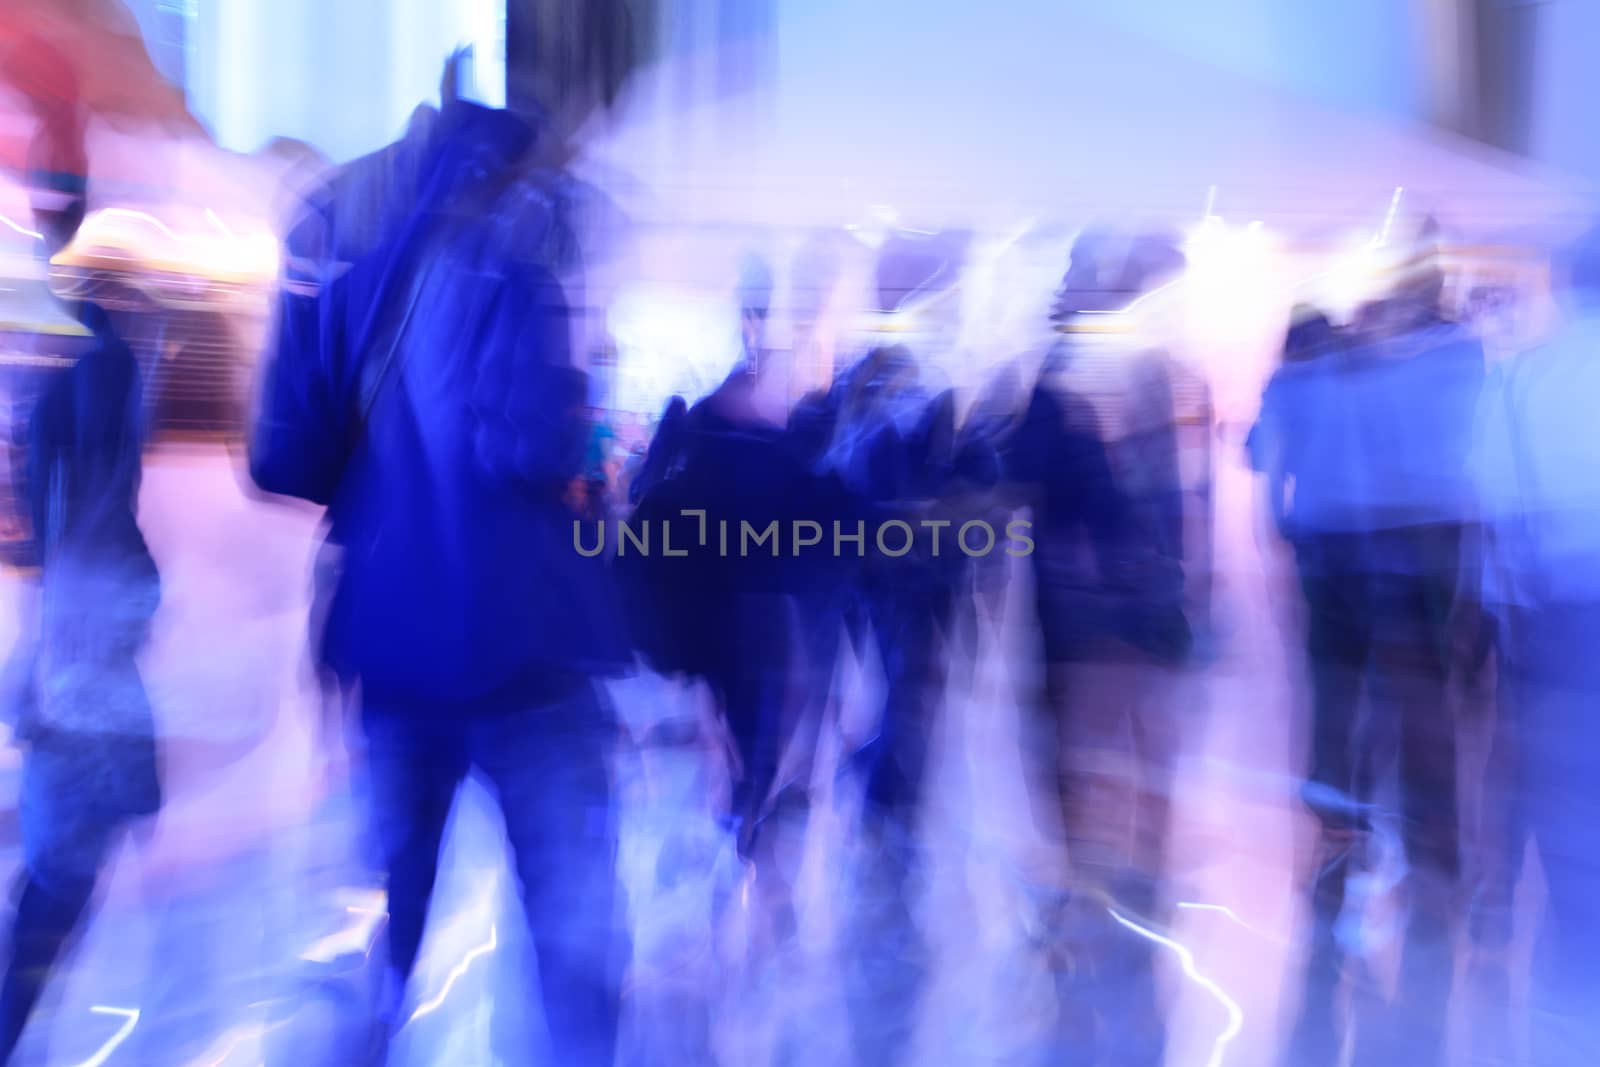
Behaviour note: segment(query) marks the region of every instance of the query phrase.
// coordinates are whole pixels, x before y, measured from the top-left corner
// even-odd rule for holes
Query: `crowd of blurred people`
[[[765,334],[771,283],[741,286],[744,359],[707,397],[674,397],[651,426],[608,421],[571,353],[577,238],[533,126],[521,115],[452,98],[389,149],[346,166],[312,197],[286,243],[288,267],[250,446],[250,475],[259,489],[326,507],[316,640],[322,676],[355,699],[388,904],[387,953],[371,1052],[376,1063],[405,1019],[449,815],[461,782],[480,774],[498,799],[539,964],[540,999],[555,1063],[615,1061],[630,948],[611,764],[626,742],[605,681],[641,669],[706,688],[727,741],[725,827],[744,869],[756,952],[776,953],[798,936],[794,856],[824,780],[848,783],[862,798],[840,955],[856,1058],[865,1065],[907,1060],[934,963],[919,902],[926,881],[930,754],[947,718],[974,710],[972,674],[1001,648],[997,636],[1014,589],[1023,590],[1034,685],[1020,697],[1037,826],[1064,864],[1028,919],[1055,961],[1057,1020],[1038,1062],[1152,1066],[1168,1059],[1158,939],[1174,905],[1167,867],[1175,760],[1204,635],[1170,356],[1106,340],[1105,318],[1182,275],[1177,243],[1088,232],[1077,240],[1054,313],[1058,339],[1042,361],[1000,365],[979,398],[963,397],[927,369],[905,323],[937,321],[965,254],[961,235],[896,233],[879,252],[874,291],[883,333],[778,419],[755,399],[774,362]],[[1591,916],[1596,754],[1589,723],[1600,680],[1588,643],[1600,634],[1600,465],[1584,425],[1600,344],[1600,237],[1588,237],[1564,265],[1571,321],[1550,345],[1492,369],[1471,330],[1449,316],[1431,233],[1384,298],[1345,328],[1306,308],[1291,327],[1248,445],[1271,520],[1294,555],[1304,607],[1311,730],[1302,799],[1319,827],[1305,891],[1313,918],[1298,1016],[1285,1064],[1382,1063],[1444,1063],[1446,1011],[1466,942],[1479,1051],[1512,1056],[1507,949],[1521,864],[1534,843],[1548,892],[1531,996],[1535,1063],[1547,1067],[1600,1063],[1600,926]],[[0,1061],[10,1056],[54,966],[83,919],[111,846],[161,807],[155,723],[134,662],[160,598],[160,579],[135,517],[142,447],[137,366],[104,310],[78,300],[90,348],[46,389],[28,422],[26,496],[41,577],[30,641],[12,657],[18,737],[24,745],[24,871],[0,1007]],[[1389,839],[1404,849],[1402,962],[1394,991],[1382,989],[1344,923],[1353,882]],[[1468,706],[1488,708],[1494,775],[1466,777],[1458,754]],[[843,675],[858,661],[882,679],[868,728],[842,720]],[[82,186],[55,181],[68,206],[40,208],[39,226],[58,249],[82,220]],[[1463,825],[1468,793],[1493,827]],[[806,1055],[803,1020],[786,1039],[792,1057]],[[713,1025],[709,998],[686,1027]]]

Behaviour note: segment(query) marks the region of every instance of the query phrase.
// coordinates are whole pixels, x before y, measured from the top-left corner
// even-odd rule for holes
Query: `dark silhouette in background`
[[[36,400],[26,431],[24,493],[39,574],[37,633],[22,633],[11,670],[17,676],[15,734],[24,751],[21,799],[24,863],[0,1003],[0,1063],[9,1061],[50,974],[85,919],[101,871],[127,830],[159,810],[161,798],[155,725],[136,661],[160,599],[160,576],[136,520],[145,412],[138,363],[100,306],[82,301],[70,308],[89,333],[70,368],[55,373]],[[35,211],[45,256],[69,244],[84,218],[87,184],[83,174],[42,168],[35,176],[46,202]],[[81,145],[47,143],[82,135],[77,122],[60,123],[45,113],[39,155],[51,167],[82,162]]]

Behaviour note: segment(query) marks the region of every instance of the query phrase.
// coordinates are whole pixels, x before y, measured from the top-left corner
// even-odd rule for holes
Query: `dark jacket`
[[[455,103],[429,128],[412,130],[415,143],[358,162],[318,199],[289,242],[290,260],[303,274],[286,285],[279,310],[279,335],[252,444],[251,473],[261,488],[328,504],[329,538],[344,550],[322,643],[327,665],[343,676],[361,679],[365,694],[464,702],[553,675],[608,669],[624,659],[601,559],[585,559],[574,549],[574,516],[563,504],[562,491],[581,468],[586,438],[587,379],[571,365],[569,308],[561,287],[536,255],[558,223],[550,204],[506,176],[531,143],[532,130],[509,113]],[[369,213],[353,231],[340,225],[347,204]],[[362,197],[375,189],[393,200],[375,213]],[[367,171],[398,169],[387,183]]]
[[[89,348],[41,392],[29,422],[26,479],[32,525],[38,539],[42,566],[47,567],[63,556],[114,560],[140,570],[154,566],[136,519],[141,473],[143,430],[141,376],[135,355],[114,330],[107,314],[94,304],[81,305],[78,315],[94,336]]]
[[[135,664],[160,600],[159,572],[136,520],[143,444],[142,393],[137,360],[98,306],[82,305],[78,313],[94,335],[88,349],[41,393],[29,422],[27,487],[41,563],[41,598],[30,696],[17,729],[28,741],[35,771],[74,804],[134,814],[154,813],[160,802],[153,715]]]
[[[1165,659],[1180,660],[1188,654],[1191,638],[1181,603],[1175,596],[1169,572],[1176,561],[1168,559],[1159,533],[1133,506],[1116,480],[1090,404],[1080,396],[1041,380],[1036,386],[1023,419],[1006,448],[1007,474],[1033,506],[1035,548],[1032,559],[1047,656],[1071,658],[1113,636]]]
[[[642,492],[629,522],[640,533],[648,522],[654,539],[648,558],[633,550],[619,551],[617,562],[628,585],[636,641],[653,668],[665,674],[715,674],[729,655],[742,649],[741,606],[760,600],[779,613],[779,599],[842,581],[854,564],[853,542],[836,554],[834,522],[848,535],[865,516],[830,474],[813,469],[807,446],[789,429],[744,420],[718,403],[725,391],[740,388],[736,379],[691,408],[663,419],[648,460],[660,473]],[[796,523],[815,523],[804,531],[817,542],[802,549],[795,547]],[[703,512],[705,540],[700,542],[701,518],[693,512]],[[671,556],[662,530],[671,530]]]

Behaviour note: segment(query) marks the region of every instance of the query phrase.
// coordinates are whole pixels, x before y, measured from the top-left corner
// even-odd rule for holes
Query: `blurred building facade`
[[[838,0],[667,0],[651,6],[642,29],[655,38],[671,87],[663,99],[683,111],[711,99],[776,88],[799,98],[821,74],[799,67],[812,40],[847,50],[854,44],[876,42],[886,65],[896,58],[881,42],[898,40],[941,49],[944,69],[1001,60],[972,53],[970,28],[997,19],[1017,24],[1043,40],[1073,41],[1106,26],[1294,96],[1346,111],[1435,125],[1589,178],[1600,178],[1600,131],[1584,120],[1587,58],[1600,38],[1600,8],[1587,0],[1354,0],[1314,6],[1280,0],[1224,0],[1204,5],[1168,0],[1109,5],[1081,0],[1014,0],[1000,9],[945,0],[889,0],[867,5]],[[501,100],[508,21],[530,24],[563,6],[546,0],[478,0],[445,5],[419,0],[129,0],[162,72],[185,84],[197,112],[226,146],[250,151],[274,135],[304,139],[335,159],[349,158],[385,143],[403,124],[412,107],[436,92],[440,61],[454,48],[469,43],[477,50],[481,97]]]

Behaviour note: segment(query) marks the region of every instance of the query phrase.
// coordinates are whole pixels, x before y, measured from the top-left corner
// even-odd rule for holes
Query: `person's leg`
[[[1363,675],[1370,648],[1367,581],[1352,541],[1328,536],[1296,545],[1307,616],[1307,652],[1311,689],[1311,750],[1303,797],[1318,822],[1310,875],[1311,928],[1299,1013],[1283,1063],[1292,1067],[1310,1067],[1338,1063],[1344,1041],[1335,1006],[1343,980],[1345,958],[1336,930],[1363,830],[1355,768],[1355,737]]]
[[[1600,947],[1600,919],[1594,904],[1600,889],[1600,861],[1593,838],[1593,828],[1600,820],[1595,784],[1600,765],[1592,750],[1578,751],[1595,739],[1593,727],[1563,730],[1554,725],[1563,717],[1569,723],[1588,718],[1593,709],[1592,699],[1579,715],[1563,715],[1551,705],[1570,702],[1554,695],[1540,702],[1546,714],[1537,752],[1529,755],[1528,812],[1547,888],[1546,906],[1535,946],[1530,993],[1533,1062],[1554,1067],[1573,1067],[1600,1062],[1600,979],[1594,962]]]
[[[791,634],[788,603],[782,598],[764,594],[738,597],[733,661],[724,710],[738,746],[742,772],[734,790],[733,812],[740,821],[739,847],[742,858],[751,858],[758,825],[766,815],[779,770],[790,713],[788,703]]]
[[[864,846],[849,923],[846,978],[853,1039],[859,1061],[866,1064],[900,1063],[910,1054],[930,964],[929,949],[915,914],[925,859],[918,836],[931,729],[941,698],[942,673],[939,660],[949,601],[939,591],[903,585],[875,589],[868,610],[884,666],[886,693],[882,725],[870,750],[862,825]]]
[[[1066,765],[1066,716],[1069,708],[1068,663],[1074,652],[1073,634],[1067,622],[1071,610],[1037,567],[1033,594],[1037,635],[1036,681],[1032,712],[1023,718],[1024,767],[1033,777],[1030,795],[1035,824],[1045,837],[1065,844],[1069,774]]]
[[[1195,718],[1193,711],[1198,694],[1186,692],[1188,680],[1181,670],[1161,661],[1135,664],[1129,679],[1131,714],[1130,728],[1135,771],[1137,775],[1132,854],[1136,871],[1147,877],[1161,881],[1166,870],[1177,763],[1185,739],[1180,723]]]
[[[924,860],[916,838],[917,828],[909,813],[873,808],[864,813],[863,840],[845,920],[842,975],[853,1048],[862,1067],[908,1062],[914,1045],[923,992],[932,961],[929,946],[915,915]]]
[[[1594,904],[1600,893],[1600,853],[1594,831],[1600,823],[1600,723],[1594,718],[1600,692],[1600,665],[1594,652],[1600,645],[1600,606],[1576,605],[1538,612],[1523,639],[1525,683],[1518,688],[1525,698],[1519,717],[1524,810],[1547,886],[1547,901],[1536,943],[1531,978],[1532,1063],[1562,1067],[1600,1063],[1600,974],[1594,963],[1600,950],[1600,912]]]
[[[866,801],[870,808],[899,813],[915,811],[919,806],[931,739],[930,734],[942,695],[941,634],[943,600],[926,590],[904,587],[877,589],[870,605],[871,621],[883,664],[885,692],[882,718],[877,736],[868,749]]]
[[[1020,723],[1025,771],[1030,779],[1029,796],[1035,827],[1045,839],[1059,845],[1065,844],[1069,774],[1066,767],[1065,735],[1060,707],[1053,698],[1046,697],[1036,701]],[[1046,678],[1063,675],[1064,667],[1046,662],[1039,666]],[[1046,680],[1043,687],[1059,692],[1063,684]]]
[[[70,736],[54,735],[38,739],[25,757],[19,806],[22,824],[24,864],[11,934],[11,952],[0,993],[0,1065],[9,1062],[50,975],[79,930],[94,893],[96,882],[128,820],[107,806],[98,787],[106,770]]]
[[[66,882],[57,881],[49,888],[31,876],[24,876],[12,926],[11,953],[0,992],[0,1065],[9,1062],[55,966],[76,933],[95,891],[94,878]]]
[[[1134,664],[1128,674],[1134,783],[1131,866],[1113,889],[1119,901],[1159,927],[1170,927],[1173,904],[1168,887],[1168,850],[1176,763],[1182,740],[1178,723],[1181,718],[1193,718],[1193,699],[1183,698],[1181,670],[1168,663],[1154,660]],[[1137,934],[1117,956],[1120,966],[1108,970],[1124,985],[1125,993],[1118,998],[1118,1023],[1111,1028],[1113,1062],[1159,1067],[1166,1059],[1166,1006],[1160,992],[1157,972],[1161,953],[1153,942]]]
[[[1530,832],[1524,810],[1520,721],[1524,700],[1517,667],[1509,659],[1505,630],[1497,640],[1498,663],[1493,674],[1493,688],[1482,697],[1493,702],[1488,729],[1488,749],[1479,790],[1475,861],[1468,912],[1470,957],[1465,980],[1467,1040],[1485,1063],[1514,1063],[1517,1059],[1517,1027],[1506,1008],[1512,1001],[1514,958],[1516,889],[1523,872]]]
[[[435,710],[396,710],[368,705],[363,711],[372,836],[386,874],[389,918],[387,933],[388,961],[380,1023],[392,1026],[401,1020],[388,1017],[402,1007],[405,989],[417,961],[436,879],[443,835],[458,788],[467,769],[461,724],[440,721]]]
[[[1363,673],[1370,652],[1370,626],[1367,581],[1359,562],[1348,557],[1354,549],[1342,539],[1328,537],[1297,545],[1301,584],[1306,604],[1307,653],[1311,687],[1311,759],[1304,792],[1306,802],[1324,823],[1348,828],[1355,799],[1354,740]]]
[[[805,682],[792,733],[792,743],[798,755],[793,770],[779,790],[791,794],[794,805],[809,808],[819,746],[827,730],[836,728],[835,721],[839,664],[844,638],[844,590],[831,583],[821,589],[802,592],[796,602],[800,632]]]
[[[1454,969],[1454,945],[1460,886],[1460,854],[1455,715],[1448,698],[1444,645],[1439,636],[1435,577],[1427,572],[1424,544],[1388,557],[1411,565],[1404,572],[1379,575],[1376,588],[1373,705],[1375,713],[1393,724],[1398,738],[1398,785],[1407,865],[1405,934],[1396,1002],[1362,1043],[1374,1060],[1403,1058],[1419,1067],[1438,1061],[1443,1054],[1447,1010]]]
[[[1600,860],[1592,830],[1600,821],[1600,803],[1594,786],[1600,767],[1593,751],[1577,752],[1573,742],[1593,740],[1594,729],[1571,731],[1565,739],[1552,738],[1534,762],[1540,781],[1531,789],[1530,815],[1547,888],[1546,907],[1535,947],[1530,994],[1534,1062],[1552,1067],[1576,1067],[1600,1062],[1600,976],[1595,963],[1600,947],[1600,916],[1594,903],[1600,891]],[[1590,700],[1583,716],[1594,709]]]
[[[1348,882],[1356,863],[1356,836],[1350,831],[1332,831],[1324,825],[1310,877],[1311,925],[1299,1011],[1282,1063],[1287,1067],[1332,1067],[1341,1061],[1345,1031],[1336,1012],[1337,997],[1344,982],[1345,953],[1337,937],[1337,923],[1343,909]]]
[[[615,1056],[620,1010],[621,976],[629,953],[622,892],[617,873],[617,821],[608,762],[616,737],[611,714],[590,682],[585,681],[560,702],[479,720],[473,727],[471,760],[488,778],[498,796],[538,960],[542,1001],[556,1063],[587,1067],[611,1064]]]

